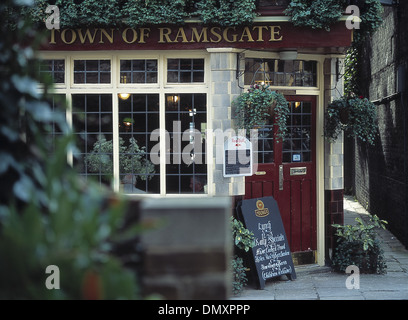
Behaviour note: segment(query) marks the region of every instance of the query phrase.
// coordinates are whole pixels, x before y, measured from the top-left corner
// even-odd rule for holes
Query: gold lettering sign
[[[49,45],[55,45],[58,43],[67,45],[78,44],[112,44],[120,42],[127,44],[155,44],[171,44],[178,43],[182,44],[195,43],[219,43],[223,42],[232,43],[276,42],[284,40],[281,31],[281,27],[277,25],[268,26],[263,25],[261,26],[229,27],[212,27],[192,26],[172,28],[171,27],[143,28],[127,28],[121,31],[113,29],[97,28],[88,28],[84,29],[80,28],[74,29],[51,30]]]

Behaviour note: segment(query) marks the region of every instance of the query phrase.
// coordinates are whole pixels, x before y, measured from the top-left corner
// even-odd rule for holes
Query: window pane
[[[50,122],[45,128],[44,136],[47,142],[48,151],[52,152],[55,150],[56,144],[56,139],[62,135],[63,128],[61,128],[60,124],[68,127],[68,124],[66,123],[65,106],[65,95],[59,94],[54,94],[48,101],[51,111],[53,115],[52,119],[56,120]]]
[[[74,165],[86,179],[90,178],[95,179],[103,184],[110,185],[113,172],[113,144],[112,101],[112,95],[108,94],[72,94],[73,116],[73,129],[77,139],[77,148],[78,152],[74,154]]]
[[[74,83],[110,83],[111,67],[111,60],[74,60]]]
[[[167,75],[167,82],[172,83],[170,82],[181,83],[191,83],[204,82],[204,59],[168,59],[167,70],[168,68]]]
[[[159,95],[155,94],[132,94],[128,99],[124,100],[119,99],[119,166],[121,186],[122,193],[160,193],[160,165],[158,161],[158,154],[152,156],[152,150],[159,150],[159,141],[150,141],[154,130],[159,129]]]
[[[179,194],[186,193],[206,193],[205,187],[207,183],[206,144],[205,138],[206,122],[206,94],[175,94],[166,94],[166,130],[170,135],[170,144],[166,146],[168,160],[169,162],[166,166],[166,192]]]
[[[157,83],[157,70],[158,70],[157,66],[158,62],[152,59],[148,60],[138,59],[140,60],[121,60],[120,66],[121,70],[121,74],[120,83]]]
[[[283,143],[283,162],[306,162],[311,161],[310,155],[311,153],[311,121],[312,117],[311,110],[311,102],[290,102],[290,109],[291,111],[288,123],[288,132]]]
[[[291,60],[261,59],[247,58],[245,61],[245,70],[244,79],[245,85],[259,84],[262,83],[277,86],[294,86],[313,87],[317,86],[317,61]]]
[[[40,63],[40,74],[48,74],[52,79],[54,83],[64,83],[65,81],[65,60],[60,59],[62,60],[42,60]]]

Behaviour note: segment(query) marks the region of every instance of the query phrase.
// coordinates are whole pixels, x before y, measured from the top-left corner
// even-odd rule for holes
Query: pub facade
[[[250,26],[213,26],[191,19],[180,25],[156,25],[133,28],[74,28],[49,30],[48,41],[39,53],[42,60],[41,72],[50,73],[55,83],[54,95],[64,97],[68,103],[67,120],[77,136],[77,147],[68,157],[69,162],[86,178],[92,177],[131,197],[186,197],[209,198],[223,196],[231,197],[235,202],[245,199],[273,196],[278,202],[291,251],[299,254],[299,263],[324,263],[329,246],[329,225],[342,219],[343,175],[343,149],[341,140],[328,144],[323,135],[325,105],[342,94],[342,78],[344,54],[352,39],[352,32],[346,28],[345,18],[331,26],[330,30],[295,27],[286,16],[279,10],[261,12]],[[270,124],[258,129],[253,152],[254,165],[251,176],[225,175],[224,142],[230,138],[241,135],[235,126],[233,101],[243,92],[256,85],[264,85],[284,95],[289,104],[288,132],[283,142],[276,139],[272,116]]]

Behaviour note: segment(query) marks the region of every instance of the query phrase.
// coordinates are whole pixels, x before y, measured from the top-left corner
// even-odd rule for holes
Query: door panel
[[[269,125],[259,130],[258,151],[258,166],[257,171],[252,177],[246,177],[246,199],[272,196],[277,200],[290,246],[292,252],[316,250],[316,182],[315,155],[316,151],[315,144],[315,118],[316,98],[312,96],[285,96],[290,103],[291,111],[288,126],[288,132],[283,143],[272,139],[276,133],[276,126]],[[279,175],[279,167],[283,168],[283,175]]]

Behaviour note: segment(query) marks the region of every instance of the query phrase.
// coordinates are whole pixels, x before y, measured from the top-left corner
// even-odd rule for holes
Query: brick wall
[[[407,95],[408,45],[408,26],[406,22],[408,18],[408,2],[400,1],[399,8],[385,7],[383,25],[365,44],[363,52],[364,58],[362,73],[363,78],[361,82],[368,85],[360,87],[364,94],[372,101],[380,100],[389,96],[393,98],[378,103],[378,135],[375,146],[371,146],[351,140],[346,140],[345,163],[353,167],[346,169],[346,187],[354,192],[357,198],[364,206],[368,205],[370,212],[379,216],[389,222],[389,229],[408,247],[408,182],[407,164],[408,158],[407,149],[408,140],[407,133],[408,111]],[[405,86],[402,93],[395,95],[401,87],[398,83],[398,69],[405,69]]]
[[[141,200],[140,207],[141,220],[146,224],[153,220],[159,223],[159,227],[143,233],[141,239],[141,244],[143,248],[142,281],[144,295],[157,294],[165,299],[178,300],[190,300],[194,299],[217,300],[228,299],[231,294],[231,275],[229,269],[233,246],[229,218],[231,214],[231,198],[162,198]]]

